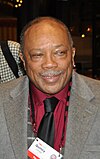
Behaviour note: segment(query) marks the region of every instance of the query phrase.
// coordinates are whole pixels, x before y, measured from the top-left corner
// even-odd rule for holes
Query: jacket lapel
[[[4,104],[5,117],[6,119],[8,130],[11,142],[12,148],[14,152],[15,158],[22,158],[26,159],[27,157],[27,125],[27,117],[28,99],[28,80],[26,79],[25,78],[23,83],[23,81],[14,88],[10,93],[9,100],[7,100]]]
[[[97,109],[98,109],[95,105],[91,104],[93,102],[89,102],[95,98],[93,94],[84,81],[79,79],[78,75],[74,74],[76,75],[73,75],[73,85],[72,88],[70,102],[68,118],[67,135],[67,139],[65,149],[65,157],[68,159],[79,159],[80,154],[82,150],[88,135],[91,129],[92,124],[96,115]],[[78,83],[74,83],[76,80],[77,82]],[[78,79],[75,79],[76,78]]]

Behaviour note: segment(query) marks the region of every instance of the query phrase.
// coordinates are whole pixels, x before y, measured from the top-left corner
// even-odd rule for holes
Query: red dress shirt
[[[66,98],[67,100],[68,89],[68,85],[66,85],[66,87],[60,92],[56,94],[55,95],[56,98],[60,100],[59,101],[56,107],[54,112],[55,128],[55,134],[54,147],[58,152],[60,149],[60,147],[64,147],[66,138],[66,132],[67,118],[68,114],[67,110],[65,113],[65,107],[67,103]],[[37,131],[42,118],[44,114],[44,107],[43,100],[48,97],[48,96],[39,90],[31,83],[32,94],[32,98],[34,102],[35,116],[36,130],[34,131]],[[66,114],[66,120],[64,123],[64,117]],[[31,115],[31,122],[32,120],[32,112],[30,113]],[[62,136],[64,132],[64,137],[62,141]]]

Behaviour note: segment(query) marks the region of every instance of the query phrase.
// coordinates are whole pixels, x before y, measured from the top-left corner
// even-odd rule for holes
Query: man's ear
[[[74,46],[72,49],[72,57],[73,67],[75,67],[75,59],[74,61],[76,50]]]
[[[24,68],[26,71],[25,62],[24,55],[20,52],[19,55],[20,58],[23,63]]]
[[[73,46],[72,51],[72,56],[74,59],[76,51],[76,50]]]

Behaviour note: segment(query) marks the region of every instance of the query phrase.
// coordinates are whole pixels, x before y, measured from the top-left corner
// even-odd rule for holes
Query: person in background
[[[10,40],[6,40],[8,41],[0,41],[0,83],[3,83],[19,77],[25,74],[24,68],[23,67],[22,62],[19,56],[20,52],[20,44],[18,42]]]
[[[23,62],[26,71],[26,75],[14,80],[1,85],[0,86],[0,159],[27,159],[28,155],[31,159],[32,158],[27,151],[29,152],[30,147],[34,142],[37,137],[42,140],[60,154],[62,154],[64,159],[100,159],[100,81],[78,74],[73,68],[74,62],[75,51],[73,48],[73,41],[69,31],[66,25],[59,20],[52,17],[38,17],[26,25],[23,29],[21,35],[21,51],[20,56]],[[38,153],[34,154],[36,159],[39,152],[45,152],[45,146],[41,147],[42,144],[37,145]],[[48,158],[50,157],[50,151],[48,151]],[[29,153],[32,155],[32,152]],[[44,159],[47,159],[45,156]]]

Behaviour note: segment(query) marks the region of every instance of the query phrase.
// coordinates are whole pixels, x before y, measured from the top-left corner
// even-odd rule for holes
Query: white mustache
[[[61,70],[57,71],[53,70],[49,70],[47,71],[46,71],[40,74],[43,76],[51,76],[58,75],[64,72]]]

